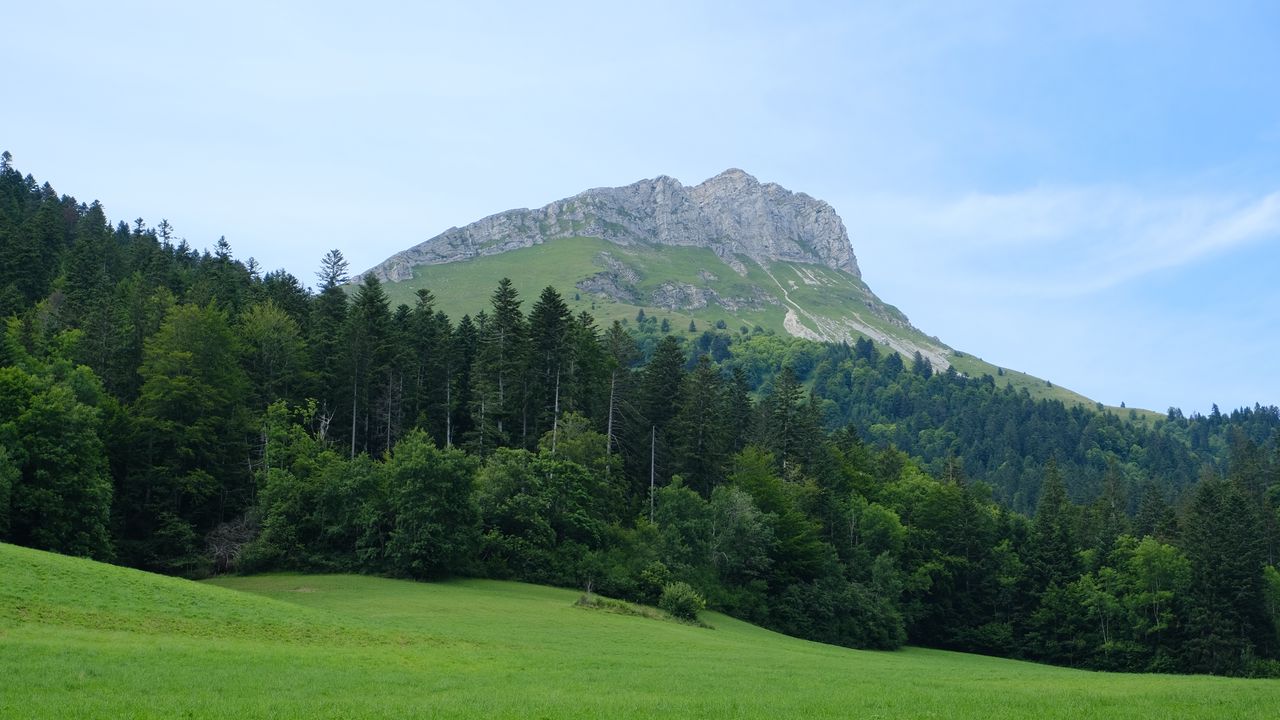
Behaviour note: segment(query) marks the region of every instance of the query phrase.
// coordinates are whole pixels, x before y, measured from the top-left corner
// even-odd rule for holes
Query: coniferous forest
[[[489,307],[456,319],[440,313],[429,290],[394,308],[376,277],[352,278],[340,250],[317,257],[316,288],[282,270],[265,271],[219,239],[210,251],[194,248],[167,222],[111,222],[99,203],[86,205],[17,170],[6,152],[0,170],[0,317],[7,318],[0,348],[0,540],[182,576],[274,570],[362,572],[423,579],[468,575],[562,585],[655,605],[691,588],[712,608],[800,637],[856,647],[893,648],[910,643],[1098,669],[1250,675],[1280,675],[1280,410],[1264,406],[1186,417],[1174,408],[1156,422],[1048,400],[892,353],[869,341],[826,346],[747,328],[675,328],[659,312],[602,327],[587,313],[573,315],[557,290],[496,285]]]

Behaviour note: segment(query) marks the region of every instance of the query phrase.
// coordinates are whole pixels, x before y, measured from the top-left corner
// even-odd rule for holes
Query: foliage
[[[385,474],[391,516],[389,523],[391,530],[385,549],[387,569],[391,572],[417,578],[433,578],[447,575],[462,569],[473,555],[477,539],[477,513],[473,503],[472,483],[477,462],[456,448],[438,450],[424,432],[414,431],[401,440],[382,468]]]
[[[109,528],[113,490],[103,445],[102,406],[108,402],[96,377],[87,367],[75,365],[65,357],[74,349],[78,334],[73,331],[62,336],[44,360],[30,354],[20,345],[18,323],[10,322],[4,339],[14,364],[0,368],[0,525],[11,540],[38,548],[102,559],[112,558],[114,550]]]
[[[271,570],[379,573],[414,578],[477,575],[598,589],[625,601],[657,603],[668,586],[697,587],[710,608],[812,640],[887,649],[907,642],[1101,669],[1261,674],[1280,667],[1280,592],[1273,560],[1280,554],[1280,409],[1261,406],[1187,417],[1175,409],[1155,421],[1033,396],[1006,374],[966,377],[977,361],[939,369],[920,356],[905,359],[867,339],[825,345],[774,334],[767,312],[717,317],[714,302],[693,318],[657,309],[602,307],[603,331],[571,268],[613,245],[585,238],[545,246],[526,268],[501,255],[441,268],[430,290],[364,276],[352,283],[340,250],[324,255],[314,293],[288,273],[237,261],[224,237],[207,252],[194,250],[167,222],[110,225],[100,204],[85,205],[21,175],[6,161],[0,171],[0,311],[9,317],[0,351],[0,539],[182,575]],[[660,257],[637,247],[649,288],[665,277],[697,281],[691,267],[720,260],[699,248],[666,248]],[[459,286],[479,264],[543,286],[526,313],[518,282]],[[722,278],[743,298],[768,277],[751,269]]]
[[[706,607],[705,599],[687,583],[681,582],[674,582],[665,586],[659,599],[658,607],[675,617],[689,621],[696,621],[699,613]]]

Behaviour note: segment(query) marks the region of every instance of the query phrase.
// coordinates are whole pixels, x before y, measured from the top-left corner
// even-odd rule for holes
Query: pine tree
[[[387,384],[393,380],[394,367],[392,363],[393,339],[389,301],[376,276],[369,272],[354,293],[346,325],[346,366],[349,389],[347,400],[350,420],[349,451],[351,456],[363,451],[386,452],[390,450],[393,438],[377,413],[392,396]]]
[[[562,412],[572,412],[593,418],[602,418],[605,414],[607,390],[605,386],[610,364],[593,316],[586,311],[581,311],[570,324],[569,337],[569,351],[570,365],[562,396]]]
[[[480,328],[474,375],[475,386],[472,413],[479,430],[486,436],[481,440],[486,452],[497,446],[510,444],[515,437],[523,444],[528,432],[526,372],[528,351],[528,329],[520,307],[519,295],[509,278],[503,278],[491,297],[492,312]]]
[[[1093,506],[1093,511],[1097,524],[1097,531],[1094,546],[1099,557],[1106,557],[1111,551],[1117,539],[1129,531],[1129,523],[1126,511],[1128,502],[1123,486],[1119,468],[1115,460],[1110,459],[1103,480],[1103,491]]]
[[[308,346],[311,353],[311,366],[315,376],[313,394],[320,401],[317,420],[321,437],[330,436],[338,440],[350,435],[349,415],[338,411],[344,406],[342,400],[349,394],[349,386],[343,365],[346,354],[344,333],[347,322],[348,298],[342,287],[348,282],[348,265],[340,251],[335,249],[328,252],[322,260],[321,270],[316,274],[321,287],[313,305]]]
[[[1149,536],[1167,544],[1177,539],[1180,534],[1176,515],[1161,491],[1151,479],[1143,481],[1138,510],[1133,522],[1133,529],[1138,537]]]
[[[706,355],[701,355],[693,371],[685,376],[678,402],[678,412],[674,418],[674,470],[682,475],[690,487],[709,499],[712,490],[722,480],[729,453],[729,429],[726,424],[730,419],[726,411],[725,383],[722,377]]]
[[[927,359],[917,350],[914,354],[912,364],[912,372],[917,375],[926,379],[930,378],[933,374],[933,370],[932,363]]]
[[[451,381],[446,390],[448,401],[446,405],[448,413],[446,420],[446,446],[453,445],[463,438],[469,437],[474,431],[474,421],[471,413],[473,393],[473,379],[472,370],[475,364],[478,351],[478,330],[469,315],[464,315],[450,337],[450,359],[452,363]]]
[[[413,380],[417,371],[417,359],[414,344],[415,328],[412,309],[402,302],[395,308],[392,317],[387,360],[388,364],[384,379],[381,383],[383,392],[377,411],[384,452],[390,452],[391,448],[407,430],[415,429],[415,416],[409,417],[413,410],[414,394]]]
[[[1039,595],[1052,585],[1062,587],[1079,576],[1071,505],[1067,498],[1064,484],[1055,458],[1050,458],[1044,469],[1044,476],[1029,539],[1028,572],[1033,584],[1032,592]]]
[[[75,241],[68,255],[63,283],[65,298],[63,318],[68,326],[80,328],[85,334],[81,347],[81,357],[84,362],[100,373],[107,369],[113,332],[111,297],[112,280],[110,270],[112,253],[110,231],[101,205],[95,202],[81,218],[76,228]]]
[[[1275,631],[1264,607],[1263,586],[1264,545],[1257,512],[1245,493],[1235,483],[1208,477],[1196,488],[1187,512],[1183,543],[1191,568],[1184,661],[1187,671],[1236,674],[1248,671],[1250,662],[1257,654],[1269,654],[1275,645]]]
[[[555,428],[562,406],[562,388],[567,387],[573,362],[571,336],[571,317],[567,306],[553,286],[546,286],[529,314],[529,375],[532,433],[537,438],[546,430]]]
[[[645,478],[646,487],[650,472],[659,479],[669,477],[671,470],[672,451],[676,429],[672,422],[678,407],[674,400],[679,397],[684,375],[685,355],[675,337],[668,335],[659,341],[652,356],[641,373],[639,393],[640,427],[632,428],[630,445],[632,452],[630,463],[634,477]]]
[[[46,194],[37,192],[30,202],[38,204],[38,208],[23,219],[24,212],[15,197],[13,207],[5,213],[9,222],[0,223],[0,290],[12,288],[13,298],[10,305],[3,314],[15,313],[47,296],[63,249],[62,206],[51,190]],[[16,171],[9,170],[2,174],[6,185],[12,184],[20,192],[22,183]]]
[[[604,351],[609,371],[609,383],[605,419],[606,454],[611,454],[617,446],[619,437],[624,434],[626,426],[641,424],[633,421],[638,416],[634,401],[632,366],[639,356],[634,339],[622,326],[620,322],[615,320],[606,333],[604,340]]]
[[[728,449],[733,453],[740,452],[746,445],[752,433],[755,411],[751,398],[751,389],[744,370],[740,367],[734,366],[726,388],[725,412],[729,430]]]
[[[410,376],[412,404],[410,411],[414,424],[425,429],[442,447],[451,444],[451,405],[454,379],[458,369],[453,349],[452,332],[448,317],[434,308],[435,298],[428,289],[419,289],[416,293],[416,302],[411,314],[408,342],[412,353]]]
[[[760,437],[763,444],[777,459],[785,477],[791,469],[809,459],[814,444],[821,435],[820,423],[815,414],[815,403],[803,403],[804,391],[792,367],[787,365],[777,378],[771,393],[762,404]]]
[[[296,277],[282,269],[266,272],[261,281],[259,294],[263,300],[269,300],[288,315],[306,335],[311,317],[311,295]]]
[[[245,301],[252,279],[246,266],[234,259],[230,245],[225,236],[221,236],[215,245],[211,261],[205,271],[208,296],[199,298],[202,302],[215,301],[234,315],[239,312]]]

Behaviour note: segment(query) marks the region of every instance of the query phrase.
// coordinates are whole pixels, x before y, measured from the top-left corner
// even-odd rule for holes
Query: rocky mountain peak
[[[748,185],[760,185],[759,181],[752,175],[738,168],[729,168],[715,176],[704,181],[701,185],[735,185],[739,186]]]
[[[443,233],[386,260],[370,271],[387,281],[410,279],[416,266],[460,261],[483,255],[492,255],[565,237],[597,237],[622,245],[667,245],[707,247],[735,267],[741,267],[740,255],[758,261],[789,261],[824,265],[861,277],[844,224],[829,204],[771,183],[762,183],[741,169],[731,168],[691,188],[666,175],[620,187],[593,189],[539,208],[510,210]]]

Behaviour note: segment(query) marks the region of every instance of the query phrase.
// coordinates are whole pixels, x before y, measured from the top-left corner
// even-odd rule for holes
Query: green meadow
[[[792,639],[716,614],[703,614],[713,629],[576,607],[577,592],[508,582],[465,580],[431,584],[348,575],[275,575],[225,578],[198,583],[0,544],[0,718],[366,718],[410,717],[613,718],[684,717],[781,718],[1271,718],[1280,706],[1280,681],[1093,673],[957,653],[917,649],[889,652],[857,651]]]

